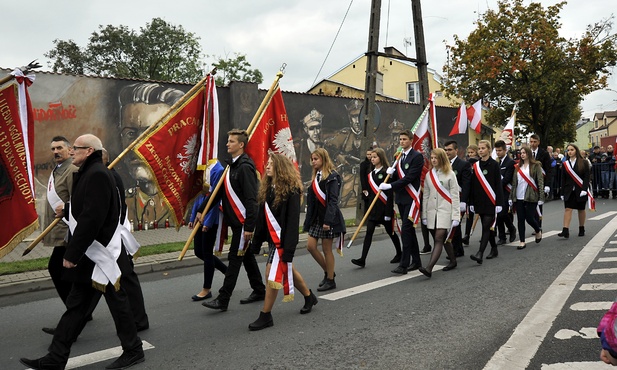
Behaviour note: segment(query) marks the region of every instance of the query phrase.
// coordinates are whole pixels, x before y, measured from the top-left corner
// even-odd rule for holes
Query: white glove
[[[510,198],[508,201],[509,206],[511,207],[513,204],[513,202]]]
[[[390,167],[386,169],[386,173],[389,175],[391,175],[395,172],[395,168],[394,167]]]
[[[393,186],[387,183],[382,183],[379,185],[379,189],[383,191],[390,190],[392,187]]]
[[[423,219],[421,220],[422,224],[426,226],[428,224],[428,220],[427,219]]]
[[[475,210],[473,205],[471,205],[470,204],[469,209],[472,213],[475,213]]]
[[[387,221],[391,221],[391,217],[385,216],[384,215],[384,220]]]
[[[452,228],[455,228],[459,226],[460,225],[460,221],[456,220],[453,220],[452,223]]]
[[[362,192],[364,196],[368,196],[369,194],[367,190],[363,190]]]
[[[544,204],[544,202],[542,201],[538,201],[538,205],[540,205],[540,206]]]
[[[460,202],[460,212],[462,213],[466,212],[466,203],[464,202]]]
[[[496,213],[500,213],[503,209],[503,207],[501,206],[496,206]]]
[[[580,196],[580,197],[584,197],[587,196],[587,192],[585,191],[581,191]]]
[[[549,186],[545,186],[544,189],[544,193],[550,193],[550,188]]]
[[[561,196],[560,197],[562,201],[564,200],[564,196],[563,195]]]

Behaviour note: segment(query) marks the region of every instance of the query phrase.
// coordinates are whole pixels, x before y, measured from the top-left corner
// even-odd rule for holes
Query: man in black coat
[[[422,171],[424,164],[424,158],[422,154],[412,148],[412,133],[408,130],[404,130],[399,135],[399,143],[403,150],[398,164],[396,168],[389,168],[386,172],[392,176],[392,184],[385,183],[381,183],[379,187],[383,192],[393,188],[402,223],[401,233],[402,243],[402,256],[398,267],[391,272],[396,274],[405,274],[409,271],[416,270],[423,266],[420,257],[420,253],[414,222],[408,217],[412,209],[416,212],[420,213],[420,183]]]
[[[550,194],[550,186],[547,184],[551,184],[552,178],[552,159],[548,152],[544,149],[539,147],[540,141],[539,135],[533,133],[530,137],[530,149],[531,149],[533,158],[540,162],[543,170],[544,180],[545,185],[544,190],[545,194]],[[542,226],[542,220],[537,213],[536,216],[540,229]],[[539,205],[540,211],[543,214],[543,205]]]
[[[253,290],[249,297],[239,302],[243,304],[265,300],[265,288],[259,268],[253,253],[248,247],[248,243],[252,238],[257,219],[257,205],[258,182],[255,165],[251,158],[243,151],[248,142],[248,133],[244,130],[235,129],[228,132],[227,149],[232,158],[229,162],[229,170],[226,176],[220,180],[225,182],[216,195],[213,204],[218,204],[222,199],[223,212],[225,223],[232,228],[232,238],[228,257],[229,263],[223,284],[219,291],[218,298],[201,304],[208,308],[226,311],[232,294],[236,284],[240,269],[243,264],[248,276],[250,284]],[[199,212],[203,214],[209,199],[208,197],[204,202]],[[246,211],[241,214],[242,207]]]
[[[471,177],[471,164],[458,156],[458,145],[456,141],[452,140],[444,143],[444,148],[449,159],[453,170],[456,176],[460,191],[460,211],[463,215],[466,211],[467,201],[469,196]],[[464,250],[462,242],[461,224],[455,229],[452,241],[456,257],[464,256]]]
[[[120,286],[120,279],[122,268],[127,263],[117,263],[118,259],[127,259],[118,231],[120,214],[120,201],[113,176],[102,162],[102,143],[95,135],[87,134],[77,138],[72,149],[73,163],[80,168],[74,178],[71,199],[64,212],[64,217],[68,218],[71,235],[64,257],[63,265],[66,269],[65,277],[73,283],[66,304],[67,309],[58,323],[47,355],[36,360],[20,359],[23,364],[34,369],[64,369],[69,357],[71,346],[80,333],[89,310],[103,294],[113,317],[117,334],[121,342],[123,354],[106,369],[121,369],[145,361],[141,340],[137,335],[136,327],[126,294]]]
[[[516,229],[513,223],[509,209],[509,205],[508,201],[512,187],[512,180],[515,173],[515,161],[509,157],[507,153],[507,146],[503,140],[499,140],[494,143],[497,156],[496,160],[500,166],[502,188],[504,196],[504,201],[502,205],[502,211],[497,216],[498,239],[497,244],[500,245],[506,244],[506,239],[505,228],[507,227],[509,231],[509,241],[514,242],[516,238]]]
[[[369,195],[371,191],[369,187],[368,175],[372,170],[372,164],[370,160],[372,153],[372,147],[367,150],[365,160],[360,163],[360,180],[361,188],[363,203],[364,208],[362,210],[364,215],[370,205],[369,199]]]

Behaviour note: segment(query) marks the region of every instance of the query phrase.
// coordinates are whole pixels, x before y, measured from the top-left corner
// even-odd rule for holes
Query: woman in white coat
[[[454,171],[452,171],[451,164],[444,150],[439,147],[431,151],[431,161],[432,169],[426,174],[423,193],[422,223],[427,226],[433,236],[435,246],[432,252],[430,262],[426,268],[422,267],[418,270],[430,279],[432,275],[432,269],[439,259],[443,246],[451,261],[442,271],[448,271],[455,268],[457,264],[451,241],[450,231],[459,225],[460,221],[459,196],[459,186]]]

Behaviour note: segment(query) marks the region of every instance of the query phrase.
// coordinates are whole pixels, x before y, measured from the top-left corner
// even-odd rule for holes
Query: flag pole
[[[15,68],[21,70],[24,75],[28,73],[32,70],[41,67],[41,65],[37,63],[35,58],[35,60],[29,63],[28,65],[17,68]],[[0,85],[2,85],[12,80],[15,76],[10,73],[8,75],[2,78],[0,78]]]
[[[225,169],[216,187],[211,193],[207,204],[202,213],[201,218],[197,218],[193,230],[189,236],[178,258],[180,262],[184,257],[199,228],[200,228],[207,213],[210,209],[215,198],[229,170],[229,164]],[[283,67],[276,75],[275,79],[255,114],[247,129],[250,143],[250,138],[256,125],[262,117],[266,107],[270,102],[275,91],[278,87],[279,81],[283,76]]]
[[[183,103],[197,92],[205,82],[209,75],[213,75],[216,74],[216,67],[198,83],[195,85],[177,102],[154,124],[150,126],[122,152],[117,156],[115,160],[108,165],[108,168],[111,169],[131,150],[148,134],[158,127],[160,123],[172,113],[174,113]],[[57,225],[61,218],[57,218],[34,240],[30,244],[23,253],[22,256],[26,255]],[[14,76],[10,75],[0,81],[0,86],[7,77],[9,81]],[[28,68],[36,68],[31,66],[34,62],[28,64]]]

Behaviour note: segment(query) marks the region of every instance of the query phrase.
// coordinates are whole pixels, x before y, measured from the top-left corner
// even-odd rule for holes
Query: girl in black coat
[[[300,214],[300,197],[302,186],[300,175],[288,158],[281,154],[271,153],[266,165],[265,174],[260,187],[258,195],[259,208],[257,216],[257,224],[252,242],[253,251],[259,251],[264,240],[269,243],[269,257],[266,269],[267,284],[264,305],[258,319],[249,325],[249,330],[259,330],[273,325],[271,311],[279,290],[284,289],[285,294],[284,301],[293,301],[294,287],[305,297],[305,304],[299,313],[304,314],[311,312],[313,305],[317,304],[317,298],[309,289],[301,276],[292,265],[294,254],[297,246]],[[293,277],[293,287],[289,286],[285,273],[291,272]]]
[[[502,211],[503,197],[500,168],[498,163],[490,157],[491,149],[491,145],[489,141],[485,140],[480,140],[478,144],[478,153],[481,159],[472,165],[472,175],[469,200],[471,211],[479,215],[482,227],[482,234],[480,244],[480,248],[476,255],[471,255],[470,258],[480,264],[483,262],[483,254],[489,242],[491,245],[491,251],[487,259],[495,258],[498,254],[493,225],[496,218],[496,214]],[[490,190],[492,190],[492,193],[489,197]],[[485,184],[482,179],[486,180]]]
[[[579,225],[579,236],[584,236],[585,232],[586,208],[589,195],[586,191],[589,189],[590,175],[591,174],[589,162],[581,157],[579,148],[575,144],[570,144],[566,147],[567,159],[563,161],[562,170],[561,197],[564,202],[565,212],[564,210],[563,230],[557,236],[569,238],[569,226],[572,216],[572,210],[577,208]]]
[[[376,201],[367,219],[366,228],[366,233],[363,244],[362,254],[359,259],[352,259],[351,262],[357,266],[364,267],[369,250],[371,246],[374,231],[377,225],[383,225],[387,233],[390,237],[394,245],[396,252],[396,256],[389,262],[394,263],[399,263],[401,256],[401,244],[398,236],[394,231],[393,225],[396,221],[394,217],[393,189],[383,191],[380,195],[380,199]],[[389,165],[384,150],[379,147],[371,151],[371,163],[375,168],[367,174],[368,194],[367,199],[370,206],[379,191],[379,185],[387,178],[386,169]]]

